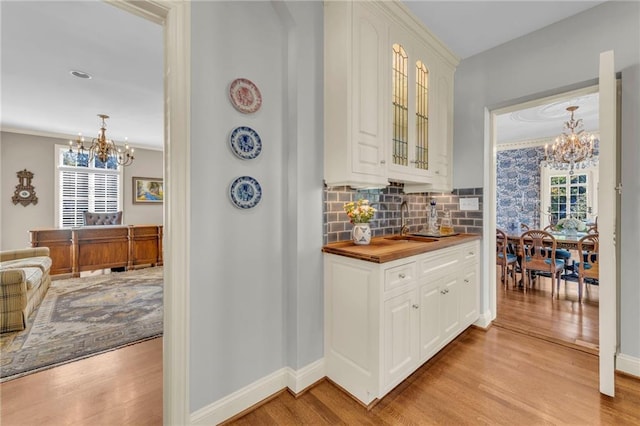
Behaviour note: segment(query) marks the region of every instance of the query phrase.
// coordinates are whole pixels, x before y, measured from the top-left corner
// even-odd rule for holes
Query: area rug
[[[163,267],[155,267],[75,279],[54,280],[39,308],[30,316],[27,328],[23,331],[5,334],[0,337],[0,383],[31,373],[122,347],[161,335],[163,330]]]

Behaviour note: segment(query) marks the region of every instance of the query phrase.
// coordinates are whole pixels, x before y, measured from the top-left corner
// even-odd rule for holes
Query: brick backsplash
[[[431,193],[403,194],[403,184],[393,184],[385,188],[372,190],[356,190],[349,187],[340,187],[324,188],[323,195],[323,215],[324,219],[323,228],[323,235],[324,243],[347,240],[351,238],[352,225],[342,206],[347,202],[365,198],[378,210],[370,222],[373,236],[382,236],[400,233],[401,221],[400,206],[403,200],[407,200],[408,208],[407,223],[409,227],[409,232],[419,232],[427,224],[427,212],[430,199],[435,198],[439,219],[443,216],[445,209],[450,211],[455,232],[481,234],[483,223],[482,217],[483,199],[483,188],[476,188],[456,189],[450,193]],[[479,198],[479,210],[471,211],[460,211],[459,206],[459,198],[472,197]]]

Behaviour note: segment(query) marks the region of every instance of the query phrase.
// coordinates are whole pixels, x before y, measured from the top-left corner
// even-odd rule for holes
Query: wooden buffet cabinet
[[[81,272],[101,269],[123,267],[127,270],[145,266],[163,265],[162,250],[163,225],[119,225],[111,226],[102,226],[87,226],[75,228],[38,229],[30,231],[31,247],[49,247],[52,260],[51,275],[68,275],[79,278]]]

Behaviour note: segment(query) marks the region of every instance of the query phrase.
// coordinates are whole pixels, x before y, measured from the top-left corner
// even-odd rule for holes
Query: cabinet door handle
[[[441,173],[439,172],[441,171],[437,170],[436,169],[435,174],[439,174],[438,175]]]
[[[475,255],[475,253],[471,251],[472,252],[470,252],[467,254],[471,256]]]
[[[418,309],[420,307],[416,304],[414,304],[411,306],[415,309]]]
[[[466,283],[467,283],[471,282],[467,279],[464,279],[465,284]]]
[[[408,161],[412,164],[416,164],[418,162],[416,160],[415,160]]]
[[[381,160],[380,163],[381,164],[383,165],[386,164],[386,160]]]
[[[441,290],[441,294],[444,294],[442,295],[446,294],[446,290]]]
[[[406,276],[404,273],[399,273],[399,278],[404,279]]]

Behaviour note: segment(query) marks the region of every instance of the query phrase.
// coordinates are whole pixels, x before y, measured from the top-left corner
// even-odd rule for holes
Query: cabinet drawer
[[[464,245],[460,247],[460,256],[462,260],[466,263],[473,263],[479,261],[479,245],[476,243],[470,243]]]
[[[416,276],[416,262],[411,262],[391,268],[385,270],[384,291],[386,292],[398,288],[415,280]]]
[[[460,261],[459,247],[454,247],[450,248],[444,249],[429,253],[418,260],[418,273],[419,277],[432,277],[439,276],[453,270]]]

